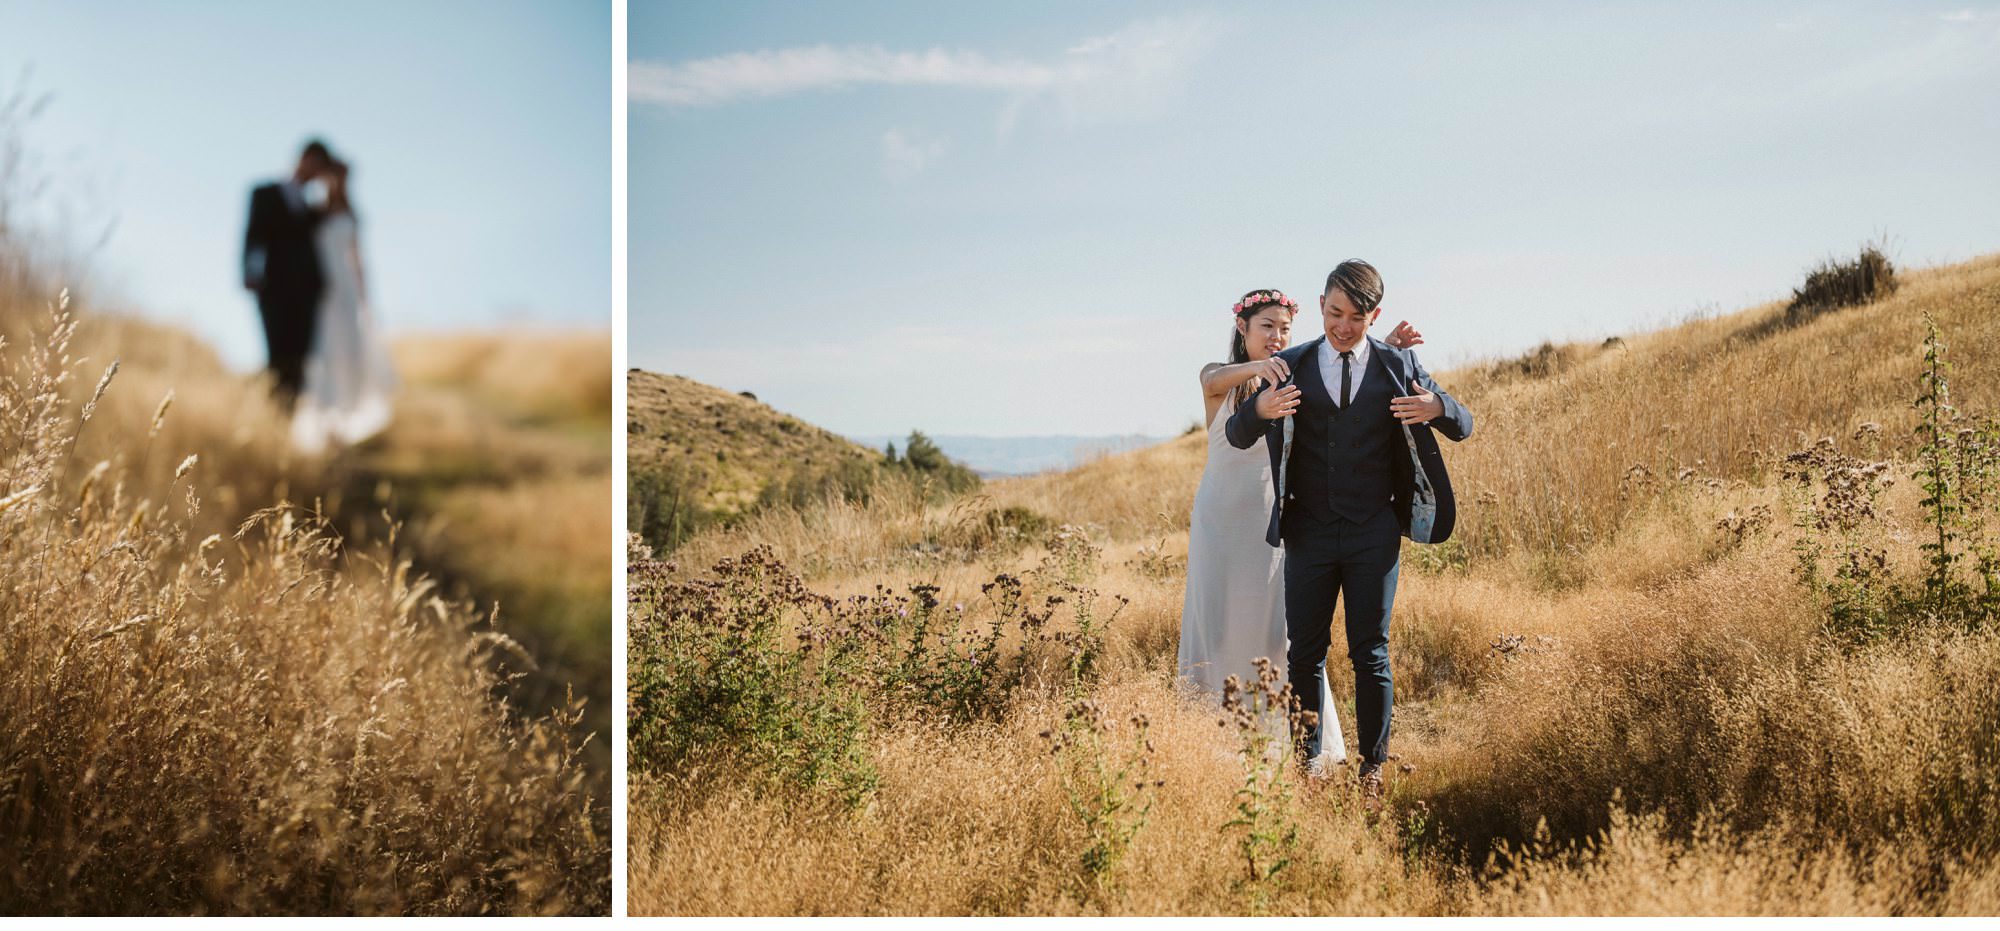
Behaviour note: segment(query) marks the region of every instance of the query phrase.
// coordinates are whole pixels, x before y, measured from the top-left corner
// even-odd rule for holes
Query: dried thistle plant
[[[1237,833],[1237,852],[1243,867],[1233,884],[1248,911],[1263,914],[1282,886],[1282,875],[1298,855],[1299,825],[1295,808],[1296,787],[1292,781],[1294,735],[1317,724],[1316,714],[1303,711],[1269,658],[1257,657],[1257,681],[1247,684],[1232,674],[1224,681],[1222,726],[1234,729],[1245,774],[1235,794],[1235,817],[1222,826],[1224,833]]]

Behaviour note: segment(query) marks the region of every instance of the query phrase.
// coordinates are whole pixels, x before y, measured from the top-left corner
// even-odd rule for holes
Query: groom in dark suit
[[[275,376],[277,399],[289,411],[302,385],[305,361],[311,346],[324,284],[313,237],[320,216],[306,200],[305,184],[326,174],[334,162],[325,144],[315,139],[305,145],[290,179],[262,184],[252,190],[243,254],[243,282],[255,294],[267,342],[268,366]]]
[[[1398,350],[1366,334],[1378,314],[1383,289],[1379,273],[1364,261],[1348,260],[1331,272],[1320,301],[1326,335],[1280,353],[1292,377],[1282,385],[1264,387],[1238,407],[1225,426],[1230,444],[1244,450],[1263,439],[1271,449],[1276,498],[1266,542],[1284,546],[1289,676],[1302,710],[1321,715],[1320,696],[1336,598],[1345,600],[1345,635],[1356,684],[1356,714],[1363,786],[1371,793],[1381,792],[1381,768],[1387,756],[1392,702],[1388,632],[1398,573],[1401,537],[1411,531],[1412,500],[1443,491],[1441,522],[1449,533],[1449,488],[1430,428],[1457,442],[1472,432],[1472,415],[1436,385],[1408,350]],[[1321,751],[1317,725],[1300,736],[1300,753],[1311,767]],[[1434,540],[1426,521],[1420,519],[1417,539]]]

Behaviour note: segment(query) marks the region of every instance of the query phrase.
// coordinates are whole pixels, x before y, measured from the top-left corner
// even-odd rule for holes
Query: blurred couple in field
[[[1383,279],[1366,261],[1348,260],[1332,270],[1318,303],[1323,335],[1288,349],[1298,303],[1274,288],[1251,291],[1232,307],[1233,326],[1228,361],[1204,366],[1200,374],[1207,416],[1208,456],[1193,504],[1179,662],[1183,683],[1204,694],[1220,694],[1231,676],[1254,688],[1259,658],[1266,658],[1300,711],[1292,745],[1309,774],[1318,777],[1346,758],[1345,742],[1324,674],[1336,600],[1345,604],[1345,641],[1354,676],[1359,781],[1371,798],[1382,794],[1392,706],[1388,632],[1404,535],[1421,544],[1447,540],[1455,520],[1455,505],[1434,432],[1461,441],[1472,432],[1471,413],[1437,386],[1410,350],[1424,341],[1417,329],[1402,321],[1383,341],[1367,334],[1381,311]]]
[[[310,452],[359,443],[380,432],[389,423],[396,380],[386,347],[369,310],[356,218],[349,192],[349,166],[318,139],[305,144],[290,178],[257,185],[251,194],[243,257],[243,284],[256,295],[279,405],[291,413],[293,443]]]

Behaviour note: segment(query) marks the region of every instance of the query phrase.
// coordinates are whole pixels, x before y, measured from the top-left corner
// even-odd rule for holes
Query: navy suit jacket
[[[1435,434],[1441,433],[1453,441],[1462,441],[1472,433],[1473,419],[1469,411],[1436,384],[1410,351],[1394,348],[1370,335],[1371,354],[1377,355],[1395,382],[1393,396],[1409,396],[1412,381],[1438,396],[1444,407],[1443,413],[1428,423],[1408,427],[1409,449],[1392,466],[1395,493],[1392,502],[1405,535],[1411,532],[1412,505],[1422,491],[1434,496],[1436,505],[1435,524],[1422,542],[1444,542],[1455,523],[1455,503]],[[1234,448],[1247,449],[1262,439],[1269,448],[1275,492],[1266,541],[1273,547],[1281,545],[1280,529],[1287,492],[1292,430],[1291,417],[1267,420],[1257,415],[1255,402],[1262,393],[1272,387],[1267,385],[1243,400],[1225,424],[1225,434]],[[1279,353],[1295,374],[1301,366],[1319,364],[1316,356],[1326,341],[1322,336]]]
[[[280,183],[267,183],[253,188],[243,250],[243,269],[246,282],[255,281],[259,292],[315,308],[324,284],[313,236],[319,219],[311,209],[296,213],[287,202]]]

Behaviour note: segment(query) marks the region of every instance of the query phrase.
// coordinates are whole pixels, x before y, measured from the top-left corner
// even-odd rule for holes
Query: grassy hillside
[[[790,477],[821,475],[837,483],[844,474],[850,483],[863,483],[883,456],[748,398],[683,378],[633,370],[626,377],[626,455],[632,467],[631,527],[662,545],[677,543],[702,527],[735,519],[754,508],[767,491]]]
[[[947,458],[927,439],[915,432],[895,459],[773,409],[746,394],[734,394],[680,376],[656,374],[635,369],[628,372],[629,527],[662,550],[675,548],[708,526],[731,525],[760,510],[809,503],[829,496],[864,502],[881,492],[913,483],[928,499],[978,486],[979,480],[968,468]]]
[[[791,469],[800,467],[832,472],[871,468],[883,458],[879,451],[867,449],[830,432],[781,413],[753,399],[678,376],[634,370],[627,374],[629,461],[686,476],[693,504],[705,518],[730,518],[750,511],[767,488],[783,479]]]
[[[1911,397],[1922,362],[1923,313],[1932,314],[1960,359],[1955,398],[1966,410],[2000,410],[2000,384],[1982,374],[2000,343],[2000,316],[1991,313],[2000,292],[2000,257],[1989,256],[1963,265],[1912,275],[1890,300],[1821,316],[1804,326],[1782,328],[1783,304],[1768,305],[1601,345],[1570,345],[1466,374],[1458,390],[1475,410],[1481,440],[1451,450],[1454,475],[1464,474],[1460,495],[1481,503],[1464,529],[1466,546],[1488,555],[1518,548],[1571,551],[1600,542],[1650,497],[1645,488],[1678,481],[1764,482],[1774,477],[1779,457],[1822,436],[1848,437],[1861,423],[1878,423],[1886,454],[1908,454],[1916,445]]]
[[[1440,376],[1478,417],[1476,437],[1445,451],[1461,496],[1459,539],[1438,548],[1406,544],[1391,645],[1397,703],[1388,799],[1379,811],[1361,802],[1349,777],[1314,783],[1261,762],[1258,728],[1173,689],[1190,505],[1205,451],[1198,434],[1058,475],[1001,481],[946,504],[895,496],[757,513],[633,569],[631,905],[635,913],[780,913],[1991,914],[2000,899],[2000,639],[1993,560],[2000,403],[2000,255],[1905,274],[1892,297],[1784,323],[1784,306],[1758,307],[1611,342],[1556,346]],[[1927,314],[1945,342],[1954,414],[1932,445],[1917,433]],[[1926,461],[1948,473],[1947,572],[1938,571],[1938,496],[1922,471]],[[1352,681],[1336,650],[1328,669],[1352,740]],[[721,675],[745,656],[764,673],[747,680]]]

